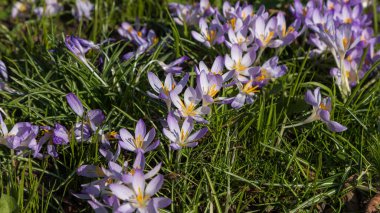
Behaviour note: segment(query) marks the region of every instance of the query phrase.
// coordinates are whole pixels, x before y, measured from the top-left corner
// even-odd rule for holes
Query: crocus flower
[[[207,123],[207,122],[202,116],[209,113],[210,112],[210,108],[206,106],[201,106],[197,108],[197,106],[201,101],[202,99],[198,94],[194,88],[189,87],[185,90],[184,97],[184,101],[182,101],[178,94],[174,93],[170,93],[170,95],[172,102],[176,107],[178,111],[179,115],[185,118],[190,117],[199,122],[203,123]]]
[[[280,12],[277,15],[277,34],[282,42],[282,46],[288,45],[294,41],[298,36],[299,34],[297,31],[299,28],[301,24],[301,21],[297,20],[293,23],[287,28],[284,13]]]
[[[270,48],[275,48],[279,47],[282,43],[282,41],[278,39],[275,39],[277,35],[277,17],[273,17],[268,20],[265,20],[262,16],[258,16],[253,22],[252,28],[250,28],[252,34],[254,34],[257,43],[261,48],[272,47]]]
[[[50,156],[54,157],[58,157],[58,154],[56,150],[56,146],[59,145],[65,145],[69,143],[69,137],[67,129],[63,126],[57,123],[58,124],[55,124],[54,128],[47,126],[42,126],[40,129],[42,130],[43,134],[41,138],[39,140],[37,144],[33,147],[34,153],[34,157],[38,158],[42,158],[44,156],[40,153],[39,153],[42,148],[43,145],[47,143],[47,151]]]
[[[301,2],[301,0],[294,0],[294,7],[293,4],[290,8],[291,11],[296,18],[297,19],[304,23],[304,22],[306,18],[310,18],[316,6],[315,7],[315,2],[313,1],[312,0],[307,3],[306,7],[303,6]]]
[[[214,61],[213,65],[212,65],[211,69],[208,68],[206,64],[202,61],[199,62],[199,66],[195,66],[194,69],[198,76],[199,75],[200,75],[202,71],[206,72],[206,74],[221,75],[223,75],[224,65],[224,60],[223,56],[217,56]]]
[[[59,4],[57,0],[45,0],[45,6],[43,7],[36,7],[34,11],[36,15],[40,18],[43,16],[49,17],[54,15],[58,13],[63,10],[63,8],[61,4]]]
[[[91,12],[94,8],[94,5],[88,0],[76,0],[75,4],[75,8],[73,8],[72,12],[76,19],[80,20],[84,17],[90,20],[91,20]]]
[[[243,56],[243,51],[240,46],[235,44],[231,48],[231,55],[225,55],[225,65],[228,70],[230,70],[229,72],[224,75],[231,75],[228,73],[234,73],[235,78],[239,81],[241,82],[245,82],[249,80],[251,66],[255,61],[256,57],[256,53],[255,50],[252,50]]]
[[[231,106],[236,109],[241,108],[245,103],[250,104],[252,104],[254,101],[254,97],[260,90],[260,88],[258,84],[252,79],[251,80],[247,82],[242,86],[241,87],[239,83],[238,85],[239,89],[239,92],[236,97],[235,96],[232,100],[228,101],[231,102]]]
[[[4,80],[4,81],[8,81],[8,75],[7,68],[3,61],[0,60],[0,73]]]
[[[197,76],[197,85],[196,90],[200,95],[201,96],[203,101],[203,105],[208,105],[214,102],[215,97],[222,87],[222,85],[223,81],[222,76],[209,74],[209,75],[204,71],[202,71],[200,75]]]
[[[286,73],[287,69],[288,68],[284,65],[278,65],[278,62],[279,60],[277,56],[271,58],[267,61],[259,68],[259,72],[253,72],[253,76],[255,77],[255,81],[260,85],[262,86],[266,85],[269,81],[269,80],[278,78],[282,76]]]
[[[4,129],[2,131],[5,136],[6,141],[6,145],[11,149],[18,150],[30,149],[34,147],[35,147],[37,134],[38,134],[39,127],[31,124],[32,123],[26,122],[19,122],[18,124],[17,122],[8,134],[7,131],[8,130]]]
[[[220,43],[224,42],[224,33],[223,28],[219,24],[214,21],[211,22],[210,26],[208,26],[205,19],[201,18],[199,22],[199,28],[200,26],[201,33],[194,31],[191,32],[194,39],[202,43],[207,47],[210,47],[216,44],[220,44]]]
[[[109,187],[111,191],[115,196],[124,201],[117,210],[119,212],[134,212],[136,209],[140,212],[158,212],[158,208],[164,208],[170,204],[171,200],[167,198],[163,198],[159,197],[155,198],[153,196],[158,192],[161,187],[163,183],[163,175],[158,175],[154,178],[147,184],[146,184],[143,171],[136,170],[132,181],[132,186],[128,186],[123,184],[111,184]]]
[[[93,70],[87,61],[85,55],[89,50],[94,49],[99,49],[99,46],[90,41],[80,38],[73,36],[66,36],[65,43],[66,47],[76,56],[91,70]]]
[[[147,134],[146,131],[146,127],[144,122],[141,118],[137,123],[136,126],[135,130],[135,134],[134,138],[130,132],[124,128],[123,127],[120,131],[120,139],[119,144],[122,148],[136,153],[140,152],[144,153],[148,152],[157,148],[160,143],[159,139],[153,142],[156,132],[154,128],[152,128]]]
[[[24,16],[28,15],[29,12],[31,8],[31,3],[34,3],[34,1],[19,1],[15,2],[12,8],[11,15],[12,18],[20,17],[24,17]]]
[[[154,73],[150,72],[148,72],[148,79],[150,84],[153,89],[158,95],[158,96],[152,93],[148,92],[148,95],[152,97],[152,98],[159,99],[163,100],[166,104],[170,112],[171,104],[170,92],[171,93],[176,93],[178,94],[182,92],[187,83],[189,78],[189,74],[187,72],[184,76],[177,84],[174,79],[172,74],[170,73],[166,75],[166,78],[164,83],[162,83],[159,79]]]
[[[331,131],[336,132],[340,132],[344,131],[348,128],[334,121],[331,121],[330,118],[331,104],[331,100],[329,97],[325,98],[322,99],[320,91],[320,88],[318,87],[313,92],[309,90],[306,93],[305,98],[305,102],[313,106],[313,108],[312,115],[307,119],[303,122],[306,123],[311,122],[316,120],[320,120],[327,124],[328,127]]]
[[[168,64],[165,64],[165,63],[161,61],[157,61],[157,62],[165,72],[169,73],[173,73],[178,74],[176,73],[181,73],[183,68],[180,66],[178,66],[190,58],[186,56],[182,56],[184,57],[181,57]]]
[[[199,19],[197,16],[197,11],[190,5],[184,5],[176,3],[169,3],[169,8],[172,13],[173,19],[177,24],[182,25],[186,24],[187,26],[191,26],[197,24]]]
[[[193,128],[194,126],[193,119],[189,117],[185,119],[181,128],[181,130],[179,126],[178,121],[173,114],[169,113],[168,118],[167,116],[167,121],[169,129],[165,128],[163,130],[164,135],[171,141],[170,147],[175,150],[178,150],[183,148],[184,147],[194,147],[198,145],[197,139],[198,140],[201,138],[206,134],[208,130],[206,127],[199,130],[192,134]]]
[[[98,109],[90,110],[85,114],[84,113],[84,109],[82,104],[78,97],[72,93],[70,93],[66,95],[66,99],[68,103],[71,108],[78,116],[82,118],[83,122],[79,122],[75,124],[74,131],[76,138],[78,142],[85,141],[87,141],[92,135],[94,133],[97,131],[99,126],[102,125],[103,121],[104,121],[105,117],[102,111]]]
[[[229,41],[226,40],[225,42],[228,47],[231,48],[233,44],[235,44],[239,45],[242,49],[244,51],[248,51],[248,47],[254,42],[254,36],[251,32],[250,34],[249,31],[247,28],[243,28],[239,30],[236,33],[231,27],[228,31],[228,35]]]

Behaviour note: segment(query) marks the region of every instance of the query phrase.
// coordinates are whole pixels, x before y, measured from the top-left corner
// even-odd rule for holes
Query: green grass
[[[37,125],[53,125],[56,121],[71,127],[75,122],[75,116],[66,103],[64,96],[69,92],[76,92],[88,109],[101,108],[107,116],[103,129],[118,131],[122,126],[132,130],[139,118],[143,118],[148,126],[157,128],[162,145],[146,157],[148,165],[154,166],[159,162],[163,162],[161,173],[165,175],[165,183],[159,194],[171,198],[174,203],[164,211],[176,212],[316,212],[323,206],[333,212],[346,211],[344,196],[351,191],[362,195],[362,204],[378,192],[380,173],[380,95],[380,82],[365,79],[356,87],[346,103],[342,103],[338,90],[328,73],[334,63],[329,56],[315,59],[307,59],[308,46],[302,46],[302,39],[283,50],[279,57],[281,62],[288,66],[288,74],[272,83],[262,91],[253,105],[248,105],[238,110],[222,105],[213,105],[208,127],[209,132],[196,148],[173,152],[168,149],[168,140],[163,136],[160,119],[165,118],[167,113],[164,104],[147,96],[146,91],[151,90],[146,77],[146,72],[151,71],[162,76],[163,72],[155,63],[143,70],[146,64],[155,59],[169,61],[181,55],[188,55],[192,60],[185,65],[185,70],[192,71],[194,65],[203,59],[209,67],[217,55],[228,52],[225,48],[207,49],[191,39],[180,26],[174,25],[167,13],[165,1],[139,0],[97,1],[93,20],[78,24],[67,14],[57,17],[21,22],[8,20],[11,4],[0,3],[5,12],[0,13],[0,57],[8,66],[11,79],[9,85],[24,94],[15,96],[0,90],[1,101],[0,106],[8,115],[7,120],[8,128],[18,121],[30,121]],[[56,159],[35,160],[30,157],[19,157],[4,147],[0,147],[0,186],[3,196],[10,195],[17,204],[16,211],[27,212],[91,212],[89,205],[71,195],[81,190],[80,184],[87,183],[90,179],[79,177],[74,172],[81,164],[101,164],[105,162],[98,154],[98,137],[90,144],[79,144],[72,140],[69,147],[59,148],[60,157]],[[133,21],[138,16],[159,34],[163,43],[150,55],[144,55],[136,60],[120,61],[121,55],[131,49],[126,42],[118,42],[102,46],[101,51],[93,51],[88,54],[89,61],[96,65],[96,60],[102,53],[108,57],[99,76],[110,86],[105,87],[90,71],[65,48],[63,41],[65,35],[74,34],[99,42],[118,33],[114,31],[122,21]],[[284,126],[304,120],[311,109],[303,100],[305,91],[320,86],[324,95],[333,97],[333,118],[349,128],[344,133],[332,133],[319,121],[301,127],[285,129]],[[119,161],[133,161],[134,155],[124,151]],[[275,54],[274,50],[267,50],[264,55],[265,59]],[[284,4],[280,1],[272,2],[269,6],[278,7]],[[346,180],[356,175],[356,180],[348,184]],[[0,201],[0,210],[10,202]],[[141,72],[141,78],[136,84],[136,75]],[[195,79],[191,78],[191,85],[195,84]]]

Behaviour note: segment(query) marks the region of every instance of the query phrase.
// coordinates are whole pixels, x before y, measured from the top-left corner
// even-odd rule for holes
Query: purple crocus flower
[[[224,57],[222,56],[217,56],[214,61],[213,65],[212,65],[211,69],[208,68],[206,64],[202,61],[199,62],[199,67],[195,66],[194,69],[198,76],[199,75],[200,75],[202,71],[206,72],[206,74],[221,75],[223,75],[224,65]]]
[[[245,83],[244,85],[240,86],[240,84],[238,84],[239,90],[239,92],[236,97],[235,97],[228,101],[229,102],[231,102],[231,106],[236,109],[241,108],[245,103],[250,104],[254,103],[254,99],[253,99],[260,90],[260,88],[254,80],[255,79],[251,79],[251,80]]]
[[[252,50],[243,56],[243,51],[240,46],[235,44],[231,48],[231,55],[225,55],[225,65],[228,70],[230,70],[229,72],[224,75],[228,76],[232,73],[233,73],[236,79],[241,82],[247,82],[250,75],[251,66],[255,61],[256,57],[256,53],[255,50]]]
[[[91,12],[94,8],[94,5],[88,0],[76,0],[75,4],[75,8],[73,8],[72,12],[75,17],[79,20],[83,19],[83,17],[87,18],[87,19],[91,20]]]
[[[66,99],[68,103],[71,108],[79,117],[83,117],[84,111],[83,105],[82,104],[78,97],[74,94],[72,93],[70,93],[66,95]]]
[[[267,84],[268,84],[269,80],[278,78],[282,76],[286,73],[287,69],[288,68],[284,65],[280,65],[279,67],[278,62],[279,60],[277,56],[271,58],[267,61],[259,68],[259,72],[254,72],[255,81],[260,85],[263,86]]]
[[[3,61],[0,60],[0,73],[2,77],[4,80],[4,81],[8,81],[8,75],[7,68]]]
[[[31,9],[31,7],[30,2],[26,1],[18,1],[16,2],[15,2],[12,8],[11,15],[11,16],[13,19],[19,17],[23,17],[28,16]]]
[[[162,186],[163,182],[163,175],[158,175],[154,178],[146,185],[144,174],[141,170],[136,170],[132,181],[131,186],[116,183],[109,186],[110,190],[115,196],[124,201],[117,210],[119,212],[134,212],[136,209],[140,212],[158,212],[158,208],[164,208],[170,204],[171,200],[167,198],[163,198],[159,197],[155,198],[153,197],[159,190]]]
[[[75,124],[74,131],[76,138],[78,142],[82,141],[86,141],[97,131],[99,126],[101,126],[105,119],[103,112],[99,109],[89,110],[84,116],[84,109],[82,104],[78,97],[72,93],[70,93],[66,95],[66,99],[68,103],[71,108],[77,115],[83,119],[83,121]]]
[[[89,50],[94,49],[99,49],[99,46],[90,41],[80,38],[73,36],[66,36],[65,43],[66,47],[76,56],[91,70],[93,70],[87,61],[85,55]]]
[[[280,46],[283,42],[279,39],[275,39],[277,35],[277,17],[273,17],[268,20],[265,20],[265,18],[261,16],[259,16],[253,21],[252,28],[250,28],[252,34],[254,34],[257,44],[262,48],[270,47],[272,48],[276,48]]]
[[[32,123],[26,122],[18,122],[20,123],[16,123],[9,133],[6,134],[6,144],[10,149],[19,150],[30,149],[34,148],[37,142],[36,143],[36,138],[38,134],[39,127],[31,124]]]
[[[208,129],[205,127],[192,134],[191,134],[193,130],[194,124],[193,119],[189,117],[185,119],[181,128],[181,130],[179,126],[178,121],[173,114],[170,113],[167,118],[167,121],[169,129],[165,128],[163,130],[164,135],[171,141],[170,147],[175,150],[178,150],[183,148],[184,147],[194,147],[198,145],[197,139],[198,140],[201,138],[207,133]]]
[[[147,134],[146,131],[146,126],[143,120],[141,119],[137,122],[135,130],[135,136],[133,137],[131,133],[127,130],[123,128],[123,129],[120,130],[120,139],[119,144],[122,148],[136,153],[140,152],[144,153],[148,152],[157,148],[160,143],[159,139],[153,142],[156,132],[154,128],[152,128]]]
[[[331,100],[329,97],[325,98],[322,99],[320,91],[320,88],[318,87],[313,92],[309,90],[306,93],[305,98],[305,102],[313,106],[313,108],[312,115],[302,123],[305,124],[316,120],[320,120],[326,124],[331,131],[336,132],[341,132],[347,130],[347,127],[344,126],[334,121],[331,121],[330,118],[331,104]]]
[[[248,51],[248,47],[254,42],[254,36],[251,32],[250,34],[248,28],[243,28],[235,32],[231,27],[228,31],[228,35],[229,41],[226,40],[225,42],[228,47],[231,48],[233,44],[237,44],[238,45],[241,47],[243,51]]]
[[[175,73],[173,74],[181,73],[183,68],[177,65],[183,64],[182,63],[189,59],[190,58],[186,56],[182,56],[184,57],[181,57],[168,64],[165,64],[165,63],[161,61],[157,61],[157,62],[165,72],[170,73]]]
[[[169,110],[171,107],[171,102],[170,93],[176,93],[178,94],[182,92],[187,83],[189,78],[189,74],[187,72],[184,76],[177,84],[174,79],[173,75],[170,73],[166,75],[166,78],[164,83],[162,83],[159,79],[154,73],[150,72],[148,72],[148,79],[150,84],[153,89],[158,95],[158,96],[152,93],[148,92],[148,95],[156,99],[162,99],[166,104]]]
[[[38,158],[42,158],[44,156],[43,155],[39,153],[42,148],[43,145],[47,143],[47,151],[49,155],[56,158],[58,155],[56,148],[57,145],[65,145],[69,143],[69,137],[67,129],[63,126],[57,123],[58,124],[55,124],[54,128],[47,126],[42,126],[41,129],[43,133],[43,134],[38,143],[33,147],[34,153],[34,157]]]
[[[204,71],[202,71],[197,77],[197,85],[196,90],[202,98],[203,102],[203,105],[206,106],[214,102],[214,99],[222,87],[222,85],[223,81],[222,76],[218,75],[208,74]]]
[[[194,31],[191,32],[194,39],[204,44],[206,47],[210,47],[216,44],[220,44],[220,43],[224,42],[224,32],[222,26],[219,25],[215,20],[211,22],[210,26],[208,26],[205,19],[201,18],[199,22],[199,26],[201,31],[201,33]]]
[[[305,19],[310,18],[316,6],[315,7],[315,2],[311,0],[310,2],[309,0],[305,8],[300,1],[302,0],[294,0],[294,6],[291,6],[290,9],[293,14],[296,18],[297,19],[304,23]]]
[[[301,24],[301,21],[297,20],[293,23],[287,28],[287,27],[284,14],[283,12],[279,12],[277,16],[277,34],[282,42],[282,46],[288,45],[294,41],[299,35],[299,34],[298,30]]]
[[[197,11],[190,5],[184,5],[176,3],[169,3],[169,7],[170,11],[172,11],[173,20],[178,24],[180,25],[184,25],[191,26],[197,24],[199,19],[197,16]]]
[[[197,108],[197,105],[201,102],[202,98],[203,97],[199,97],[199,95],[194,88],[189,87],[185,90],[184,97],[184,101],[182,101],[178,94],[174,93],[170,93],[170,95],[172,102],[176,107],[180,116],[185,118],[190,117],[199,122],[203,123],[207,123],[207,122],[202,116],[209,113],[210,112],[210,108],[206,106],[201,106]]]

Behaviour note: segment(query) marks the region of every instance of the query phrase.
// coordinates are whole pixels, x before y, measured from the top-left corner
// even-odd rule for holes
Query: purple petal
[[[66,99],[68,103],[71,108],[78,116],[82,117],[84,112],[84,109],[82,104],[78,98],[77,96],[72,93],[70,93],[66,95]]]
[[[146,134],[146,126],[143,120],[141,118],[137,123],[135,129],[135,140],[139,135],[144,138]]]
[[[189,136],[187,141],[190,142],[196,141],[203,137],[208,131],[207,127],[203,128],[194,133]]]
[[[159,93],[161,88],[163,87],[162,83],[159,79],[154,73],[150,72],[148,72],[148,79],[151,86],[155,92]]]
[[[333,121],[328,122],[326,123],[329,129],[334,132],[342,132],[348,129],[346,128],[348,127],[346,127],[342,125],[337,122]]]
[[[158,175],[150,181],[145,190],[145,193],[150,196],[152,196],[157,193],[162,186],[164,180],[162,175],[158,174],[160,175]]]
[[[153,198],[153,204],[155,207],[156,208],[164,208],[170,205],[172,202],[169,198],[165,198],[160,197],[156,198]]]
[[[127,200],[136,195],[135,194],[129,187],[119,184],[110,184],[109,187],[113,194],[119,198],[119,199],[123,200]]]

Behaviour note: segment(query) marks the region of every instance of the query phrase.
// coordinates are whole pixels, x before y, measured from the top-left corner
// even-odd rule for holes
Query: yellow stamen
[[[347,49],[348,49],[349,41],[346,37],[343,37],[342,41],[343,43],[344,48]]]
[[[155,44],[157,44],[159,42],[159,38],[158,37],[154,37],[153,42]]]
[[[142,37],[142,32],[140,31],[137,32],[138,37]]]
[[[190,103],[189,106],[185,107],[184,105],[183,108],[183,113],[187,116],[195,116],[197,113],[193,110],[195,110],[195,105],[192,103]]]
[[[131,169],[129,173],[133,176],[135,173],[135,169]]]
[[[252,80],[248,81],[250,82],[247,82],[243,88],[243,92],[247,94],[254,93],[258,93],[259,91],[259,86],[252,86]]]
[[[256,77],[256,81],[262,81],[266,79],[270,78],[270,75],[266,69],[262,68],[261,71],[261,72],[260,76]]]
[[[20,3],[19,6],[19,11],[22,12],[26,12],[27,11],[27,7],[26,4],[22,3]]]
[[[181,129],[180,136],[180,145],[182,146],[186,145],[182,143],[185,142],[189,135],[189,132],[185,132],[182,130]]]
[[[209,42],[213,42],[216,36],[216,31],[214,30],[210,30],[208,34],[207,33],[206,37]]]
[[[218,85],[214,84],[209,88],[208,94],[210,97],[214,97],[218,92],[218,90],[216,90],[216,86]]]
[[[241,72],[246,70],[248,68],[246,67],[243,65],[242,65],[240,61],[238,61],[233,68],[238,72]]]
[[[262,34],[260,35],[260,39],[264,44],[265,45],[266,45],[270,42],[274,35],[274,31],[270,31],[268,35],[266,37]]]
[[[344,23],[349,24],[351,24],[353,20],[350,18],[346,18],[344,21]]]
[[[230,25],[231,25],[233,30],[235,30],[236,20],[236,18],[232,18],[230,21]]]
[[[323,110],[328,110],[327,106],[323,103],[320,103],[319,108]]]
[[[135,139],[134,141],[136,148],[142,148],[144,139],[142,136],[142,135],[139,134]]]

